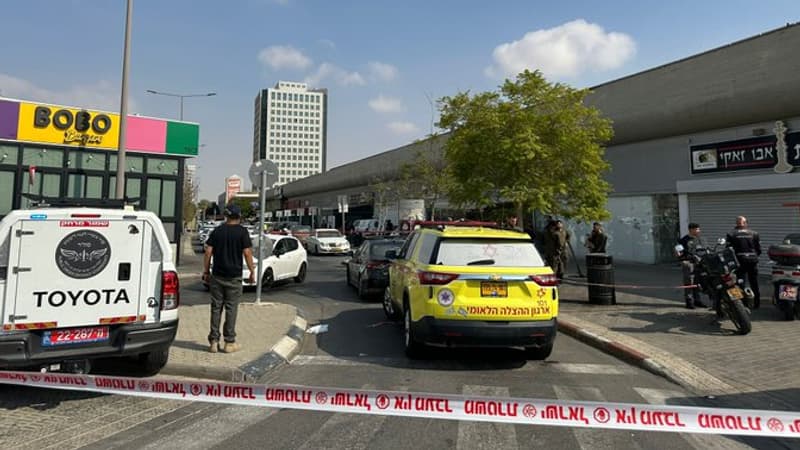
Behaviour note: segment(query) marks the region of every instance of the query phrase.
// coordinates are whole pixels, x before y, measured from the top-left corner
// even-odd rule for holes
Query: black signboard
[[[777,141],[776,136],[772,135],[717,143],[704,144],[690,147],[691,174],[738,171],[756,169],[767,169],[772,168],[778,163],[778,151],[776,147]],[[800,166],[800,132],[786,134],[787,154],[787,161],[794,166]]]

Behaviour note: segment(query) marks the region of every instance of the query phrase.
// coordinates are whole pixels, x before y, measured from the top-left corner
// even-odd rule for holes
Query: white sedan
[[[315,229],[307,239],[306,243],[307,247],[312,254],[347,254],[350,250],[350,245],[346,238],[336,229]]]
[[[295,237],[286,235],[265,235],[272,242],[272,251],[265,245],[265,252],[266,256],[263,260],[262,269],[260,278],[263,288],[269,288],[277,281],[293,279],[296,283],[301,283],[305,280],[307,272],[307,252]],[[242,284],[246,287],[252,287],[256,285],[247,283],[247,279],[250,273],[245,261],[243,261]],[[258,269],[257,240],[253,240],[254,266]]]

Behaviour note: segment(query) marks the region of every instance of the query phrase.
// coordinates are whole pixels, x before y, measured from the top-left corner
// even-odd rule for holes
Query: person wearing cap
[[[248,279],[248,284],[254,284],[256,280],[256,272],[253,260],[252,243],[247,230],[241,226],[241,209],[235,205],[229,205],[225,209],[226,222],[214,229],[207,239],[204,260],[203,280],[209,282],[211,297],[211,309],[209,341],[209,352],[215,353],[221,349],[224,353],[234,353],[242,348],[237,342],[235,329],[239,303],[243,292],[242,280],[243,264],[243,256],[250,272]],[[220,323],[223,307],[225,311],[225,320],[222,334],[225,344],[220,349]],[[210,270],[213,257],[213,271]]]

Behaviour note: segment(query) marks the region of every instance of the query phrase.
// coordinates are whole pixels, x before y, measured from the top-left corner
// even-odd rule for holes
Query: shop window
[[[125,163],[125,172],[140,173],[144,172],[143,158],[134,156],[126,156]],[[110,155],[109,171],[116,172],[117,168],[117,155]]]
[[[125,196],[130,199],[135,199],[141,197],[141,184],[142,180],[138,178],[126,178],[126,185]],[[107,193],[107,198],[116,198],[116,177],[112,175],[109,179],[109,189]]]
[[[61,197],[60,190],[61,178],[60,174],[36,173],[34,179],[34,183],[30,185],[30,178],[29,174],[26,170],[23,174],[23,183],[22,192],[37,195],[42,195],[46,197]],[[31,207],[34,203],[23,196],[21,205],[23,209]]]
[[[25,147],[23,154],[23,166],[52,167],[62,168],[64,164],[63,157],[63,151],[56,149],[35,148]]]
[[[18,149],[16,146],[0,146],[0,165],[17,165]]]
[[[105,171],[105,167],[106,155],[102,154],[86,153],[82,152],[70,151],[68,155],[68,167],[72,169],[93,170]]]
[[[177,160],[173,160],[153,158],[149,158],[147,162],[147,174],[177,175],[178,173],[179,162]]]
[[[101,198],[102,194],[102,176],[89,176],[81,174],[70,174],[68,180],[68,190],[66,196],[70,198],[90,198],[94,199]]]
[[[177,182],[173,180],[163,180],[161,200],[161,211],[160,215],[164,217],[176,217],[176,188]]]
[[[160,216],[161,185],[161,179],[149,179],[147,183],[147,192],[145,208],[146,209],[153,212]]]
[[[0,216],[4,215],[12,211],[15,181],[15,172],[11,171],[0,171]]]

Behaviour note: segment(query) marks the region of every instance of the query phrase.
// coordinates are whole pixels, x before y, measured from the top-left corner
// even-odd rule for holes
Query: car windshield
[[[324,231],[318,231],[317,234],[316,234],[318,238],[335,238],[342,237],[341,233],[335,230],[326,230]]]
[[[370,259],[386,259],[385,255],[387,251],[393,250],[397,252],[403,246],[403,241],[388,241],[384,242],[378,242],[370,244]]]
[[[294,233],[310,233],[312,227],[308,226],[302,225],[292,226],[291,231]]]
[[[450,266],[484,265],[506,267],[544,267],[544,262],[532,242],[523,240],[475,239],[463,239],[445,238],[440,242],[436,258],[435,264]]]

